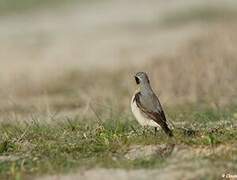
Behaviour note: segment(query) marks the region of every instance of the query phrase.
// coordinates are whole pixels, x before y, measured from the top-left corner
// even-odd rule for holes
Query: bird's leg
[[[146,134],[147,130],[147,126],[143,126],[143,135],[146,136],[147,132]]]
[[[155,127],[155,137],[157,133],[157,127]]]
[[[143,136],[145,136],[146,127],[144,125],[143,128]]]

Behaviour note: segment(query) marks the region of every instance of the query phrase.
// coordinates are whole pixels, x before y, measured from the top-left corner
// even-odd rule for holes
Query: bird
[[[151,127],[155,127],[155,134],[156,136],[157,128],[162,128],[165,133],[170,137],[174,136],[172,131],[169,127],[166,120],[166,117],[160,102],[158,98],[154,92],[150,84],[150,81],[146,72],[139,72],[134,76],[135,80],[135,81],[138,86],[138,88],[133,95],[131,102],[131,109],[133,114],[140,125],[144,127],[151,126]]]

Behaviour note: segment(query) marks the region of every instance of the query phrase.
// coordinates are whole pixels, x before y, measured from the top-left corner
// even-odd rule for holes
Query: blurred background
[[[35,112],[70,114],[88,115],[90,104],[98,108],[110,106],[123,112],[129,112],[130,99],[136,87],[133,76],[138,71],[145,71],[149,74],[153,87],[158,94],[164,106],[173,106],[185,104],[206,104],[213,107],[221,107],[237,103],[237,96],[237,1],[231,0],[104,0],[0,0],[0,93],[1,99],[0,104],[1,120],[10,115],[16,117]]]

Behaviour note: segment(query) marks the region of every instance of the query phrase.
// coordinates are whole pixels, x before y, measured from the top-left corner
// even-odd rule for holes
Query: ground
[[[152,179],[221,179],[224,173],[237,174],[236,164],[237,160],[236,144],[237,132],[237,100],[236,91],[237,87],[236,16],[235,2],[224,3],[220,1],[214,5],[209,2],[189,0],[166,2],[161,0],[101,1],[75,1],[65,4],[61,2],[55,7],[55,1],[51,0],[50,5],[43,0],[40,5],[32,1],[25,1],[13,7],[5,2],[5,6],[1,6],[0,27],[0,60],[1,64],[0,91],[0,179]],[[160,130],[156,137],[152,128],[143,133],[143,129],[137,123],[131,113],[129,103],[136,86],[133,77],[137,71],[145,71],[149,74],[152,86],[159,97],[173,129],[175,137],[170,139]]]

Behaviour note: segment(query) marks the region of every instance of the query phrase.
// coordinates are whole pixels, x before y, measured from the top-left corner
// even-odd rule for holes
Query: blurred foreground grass
[[[175,128],[175,139],[168,139],[161,130],[155,137],[151,128],[144,135],[141,128],[130,114],[119,113],[115,113],[105,119],[100,119],[100,114],[97,114],[97,118],[91,119],[82,119],[78,116],[69,117],[49,123],[33,115],[26,123],[9,123],[5,122],[0,124],[0,179],[15,178],[23,179],[32,177],[33,175],[66,173],[75,170],[79,167],[84,168],[93,168],[97,167],[130,169],[145,168],[154,168],[163,169],[175,165],[177,171],[186,171],[189,167],[194,171],[203,169],[202,177],[195,178],[215,179],[221,177],[221,174],[227,171],[233,173],[237,171],[236,166],[237,161],[236,140],[237,136],[236,111],[236,106],[227,107],[222,109],[215,109],[207,107],[198,107],[189,105],[178,108],[169,108],[167,112],[176,127],[185,127],[187,131]],[[131,160],[125,158],[127,151],[134,145],[142,145],[143,148],[147,145],[159,145],[163,144],[175,144],[176,151],[171,155],[155,154],[152,159],[138,158]],[[179,164],[172,164],[177,161]],[[187,151],[184,154],[183,150]]]

